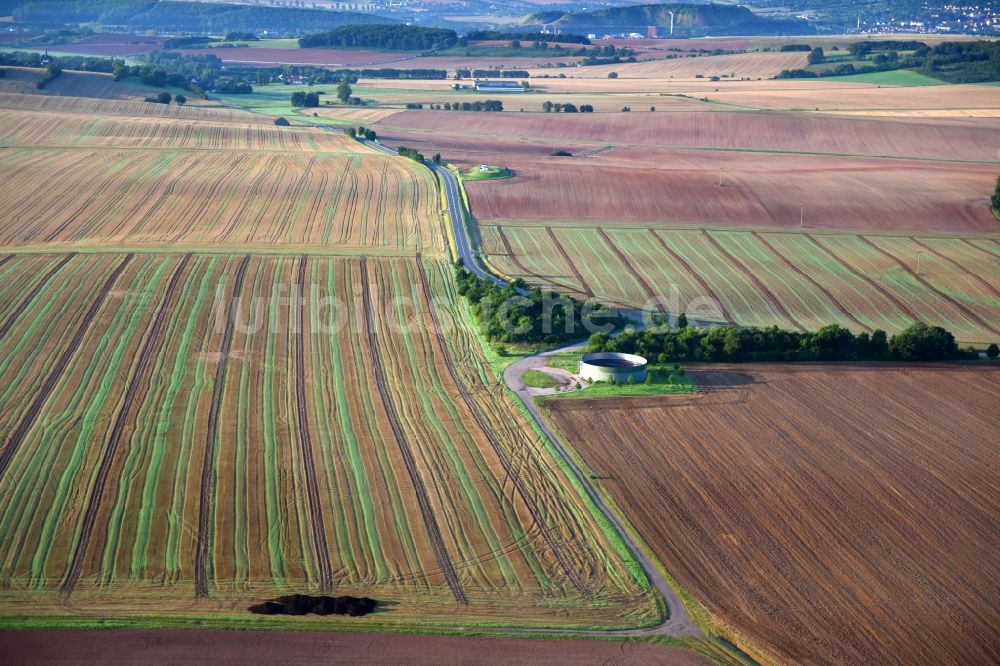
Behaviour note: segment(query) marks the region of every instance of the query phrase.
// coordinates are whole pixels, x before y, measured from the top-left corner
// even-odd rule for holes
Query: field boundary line
[[[319,494],[312,448],[312,442],[309,427],[306,388],[305,355],[304,349],[306,338],[303,328],[303,303],[308,256],[302,256],[299,261],[294,295],[295,304],[294,313],[294,329],[296,337],[296,371],[295,375],[297,410],[297,423],[302,454],[312,527],[314,545],[318,562],[320,591],[329,592],[333,585],[333,576]]]
[[[61,591],[67,595],[72,593],[79,579],[92,536],[108,477],[124,432],[127,417],[144,380],[151,360],[155,357],[161,342],[163,329],[170,313],[170,306],[192,254],[185,255],[175,269],[147,337],[139,354],[135,369],[126,387],[123,400],[119,407],[111,434],[105,447],[97,475],[89,496],[80,532]]]
[[[790,314],[781,301],[745,264],[722,246],[705,228],[700,231],[704,238],[719,252],[753,282],[771,305],[794,326],[804,333],[806,329]]]
[[[42,408],[78,349],[90,327],[97,313],[106,300],[110,290],[132,260],[134,255],[128,253],[103,283],[101,290],[85,313],[72,339],[41,386],[37,395],[23,415],[16,428],[9,437],[0,457],[0,478],[3,477],[14,455],[38,416]]]
[[[366,326],[366,335],[372,356],[371,361],[376,386],[415,493],[436,560],[456,601],[461,604],[468,604],[467,599],[447,550],[423,480],[417,468],[415,459],[397,412],[391,400],[386,372],[381,358],[382,350],[378,338],[375,319],[371,301],[371,291],[366,257],[362,256],[360,260],[362,303]]]
[[[873,332],[873,329],[859,320],[846,308],[839,301],[828,289],[815,279],[796,265],[782,253],[778,250],[758,232],[754,231],[750,235],[756,239],[770,252],[789,268],[805,279],[822,293],[850,320],[869,333]]]
[[[220,351],[220,359],[216,368],[216,373],[207,424],[199,503],[199,517],[195,563],[195,597],[208,597],[208,548],[209,514],[211,510],[211,496],[214,492],[215,483],[213,481],[215,449],[215,443],[226,378],[228,363],[241,296],[250,259],[248,255],[243,257],[237,269],[235,282],[227,311],[227,323]]]

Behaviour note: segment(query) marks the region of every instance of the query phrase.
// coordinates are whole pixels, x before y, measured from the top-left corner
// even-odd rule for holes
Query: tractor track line
[[[653,228],[648,228],[650,233],[660,245],[663,250],[667,253],[689,273],[699,284],[706,294],[710,296],[714,302],[718,304],[724,319],[729,325],[734,325],[735,321],[726,308],[723,302],[705,279],[696,271],[692,267],[685,258],[671,248]]]
[[[576,290],[566,284],[542,276],[536,272],[531,270],[524,264],[514,250],[509,240],[502,227],[498,225],[496,228],[500,239],[504,247],[506,254],[510,257],[516,268],[521,271],[524,275],[536,278],[542,283],[546,283],[566,290],[572,292]]]
[[[155,358],[161,343],[162,332],[171,312],[171,305],[183,275],[191,259],[192,254],[185,254],[173,274],[149,332],[138,357],[134,373],[129,381],[110,436],[108,440],[94,484],[91,490],[80,533],[69,568],[62,587],[62,592],[67,595],[72,593],[79,580],[102,500],[106,483],[118,448],[125,430],[126,420],[133,404],[144,383],[151,359]]]
[[[47,285],[50,280],[77,254],[75,253],[69,253],[54,267],[48,272],[29,294],[24,297],[4,323],[0,327],[0,339],[4,338],[29,305]],[[6,259],[0,263],[1,267]]]
[[[787,267],[792,270],[806,280],[822,293],[833,304],[851,321],[864,330],[870,333],[874,330],[860,321],[845,307],[841,303],[829,290],[807,273],[790,261],[786,256],[771,245],[762,235],[755,231],[750,234]]]
[[[998,289],[979,275],[971,271],[961,263],[947,256],[930,246],[913,237],[909,237],[913,242],[941,259],[947,262],[980,284],[985,290],[990,292],[995,296],[1000,298],[1000,289]],[[2,337],[2,332],[0,332],[0,337]]]
[[[69,344],[53,368],[40,387],[37,395],[23,415],[16,428],[8,438],[5,447],[0,455],[0,479],[4,475],[14,455],[58,382],[81,344],[99,310],[106,300],[111,289],[134,257],[134,254],[127,254],[105,281],[99,293],[85,313]]]
[[[752,281],[757,288],[765,297],[768,302],[778,310],[780,314],[802,332],[806,332],[806,329],[791,315],[778,298],[746,265],[727,250],[706,230],[702,228],[701,233],[712,246],[725,257],[747,277]]]
[[[601,226],[596,228],[606,244],[620,260],[626,269],[643,289],[645,291],[650,303],[655,307],[657,311],[663,311],[659,305],[659,300],[651,286],[646,280],[635,268],[628,258],[618,247]]]
[[[315,468],[309,424],[306,389],[305,354],[304,348],[306,339],[303,327],[303,304],[308,256],[303,255],[299,261],[295,294],[294,319],[296,342],[296,375],[297,421],[306,482],[314,544],[319,570],[319,583],[321,591],[329,592],[333,585],[333,574],[329,554]]]
[[[19,256],[14,254],[13,254],[9,254],[0,259],[0,267],[1,267],[16,256]]]
[[[891,301],[904,313],[914,321],[919,321],[920,319],[911,309],[894,295],[880,285],[868,276],[862,273],[846,262],[831,249],[826,246],[808,232],[805,236],[807,238],[821,250],[857,277],[864,281],[875,290]]]
[[[995,253],[991,251],[981,247],[973,243],[967,238],[960,238],[961,241],[974,249],[1000,260],[1000,254]]]
[[[449,374],[477,424],[489,441],[507,476],[512,481],[536,524],[541,531],[546,542],[568,578],[581,594],[588,598],[592,597],[592,593],[577,571],[573,569],[555,540],[548,525],[544,522],[536,502],[528,493],[518,472],[514,470],[507,454],[494,432],[489,426],[479,406],[474,400],[468,388],[461,379],[454,364],[454,360],[448,352],[438,315],[434,305],[425,269],[419,252],[416,257],[420,282],[434,328],[434,334]]]
[[[371,301],[371,287],[368,277],[367,260],[361,256],[360,263],[362,301],[366,325],[366,335],[371,353],[371,359],[374,377],[378,391],[416,496],[421,514],[438,564],[449,586],[456,601],[467,605],[468,601],[447,551],[423,481],[417,468],[414,456],[409,446],[403,426],[391,401],[385,369],[382,362],[381,353]]]
[[[555,234],[551,227],[546,227],[546,231],[554,246],[560,254],[575,277],[579,282],[584,293],[590,298],[594,298],[594,292],[578,270],[565,249]]]
[[[954,307],[981,326],[995,334],[1000,336],[1000,331],[985,321],[976,313],[971,310],[959,301],[939,290],[928,282],[908,266],[903,261],[893,254],[881,248],[870,240],[860,235],[856,237],[877,251],[887,258],[894,262],[907,273],[924,286],[954,306]]]
[[[237,318],[240,299],[251,257],[245,254],[237,269],[235,282],[227,311],[227,323],[220,351],[221,355],[217,366],[206,432],[206,440],[200,488],[200,498],[195,567],[195,592],[197,597],[208,597],[208,576],[209,514],[211,510],[211,494],[214,486],[213,479],[216,435],[225,385],[228,362]]]

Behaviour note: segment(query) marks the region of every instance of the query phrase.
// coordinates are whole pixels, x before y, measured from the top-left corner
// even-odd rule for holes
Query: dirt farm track
[[[1000,557],[995,543],[1000,524],[998,445],[1000,441],[1000,367],[849,365],[689,367],[690,377],[706,390],[696,396],[593,400],[556,398],[545,403],[555,423],[685,590],[701,601],[752,650],[783,663],[873,664],[884,663],[986,664],[1000,660]]]

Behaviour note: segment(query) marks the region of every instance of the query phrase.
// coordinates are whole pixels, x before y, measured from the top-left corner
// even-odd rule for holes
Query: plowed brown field
[[[674,647],[637,642],[472,638],[448,636],[402,636],[339,632],[277,632],[243,631],[218,632],[171,630],[152,631],[132,630],[42,630],[0,633],[0,648],[11,662],[24,665],[39,664],[96,662],[111,663],[140,663],[146,666],[211,663],[279,663],[324,662],[334,656],[337,663],[415,664],[501,666],[528,664],[535,666],[577,665],[583,663],[620,664],[634,666],[693,666],[711,663],[704,658]]]
[[[987,203],[998,167],[987,165],[848,157],[696,151],[634,148],[607,150],[587,159],[509,157],[500,163],[513,169],[517,177],[511,180],[470,182],[466,185],[473,211],[480,220],[613,221],[610,223],[715,224],[761,227],[799,227],[800,223],[819,229],[908,230],[992,233],[1000,228]]]
[[[951,126],[929,121],[874,120],[786,113],[715,112],[563,114],[524,113],[450,113],[430,111],[406,111],[378,123],[392,129],[428,130],[477,136],[484,142],[497,138],[517,138],[556,139],[676,148],[713,148],[731,150],[796,152],[841,155],[911,157],[996,162],[1000,157],[1000,134],[990,127]]]
[[[862,664],[879,663],[996,663],[1000,658],[1000,491],[1000,414],[1000,368],[949,366],[770,366],[693,367],[690,376],[706,390],[696,396],[606,400],[559,400],[545,403],[553,419],[680,584],[704,604],[749,647],[782,663]]]

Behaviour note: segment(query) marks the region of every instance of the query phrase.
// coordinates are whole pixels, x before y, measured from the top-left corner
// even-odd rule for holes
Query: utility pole
[[[719,170],[719,180],[718,184],[721,188],[723,185],[723,170],[721,167]]]
[[[673,37],[674,33],[674,17],[675,15],[673,11],[671,11],[667,10],[670,15],[670,36]]]
[[[919,277],[921,270],[921,256],[923,255],[923,251],[917,251],[916,254],[917,265],[916,272],[917,277]]]
[[[800,228],[804,228],[804,207],[800,207]]]

